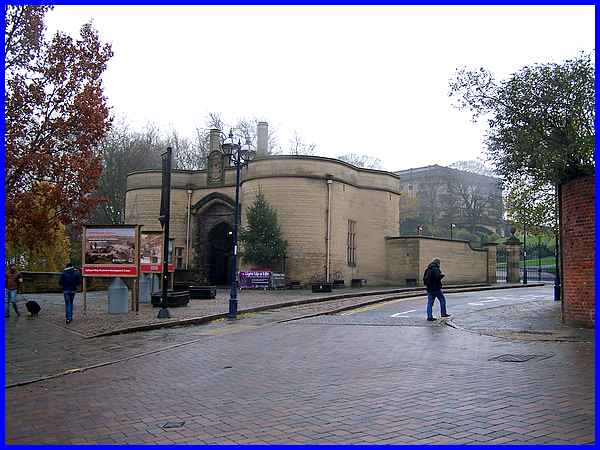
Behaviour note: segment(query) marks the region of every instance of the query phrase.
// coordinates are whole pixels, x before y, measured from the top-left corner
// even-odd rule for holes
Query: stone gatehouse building
[[[242,227],[246,221],[246,208],[253,203],[259,189],[277,213],[283,237],[288,243],[288,253],[284,265],[287,278],[306,284],[315,279],[344,279],[347,286],[352,279],[361,278],[375,285],[400,285],[414,282],[430,256],[468,255],[469,261],[448,280],[456,282],[486,281],[489,259],[486,251],[469,249],[466,242],[437,240],[434,250],[429,244],[399,237],[400,191],[399,176],[391,172],[360,168],[336,159],[308,156],[279,156],[261,157],[261,140],[259,135],[257,157],[242,169],[240,193]],[[232,235],[235,195],[235,169],[227,164],[220,149],[218,131],[211,135],[211,148],[206,169],[197,171],[174,170],[172,176],[170,237],[174,239],[175,268],[192,270],[200,280],[213,284],[229,284],[232,249]],[[143,225],[143,230],[160,231],[159,215],[162,177],[159,169],[129,173],[127,180],[126,207],[126,223]],[[251,268],[242,259],[239,270]],[[481,266],[476,270],[472,270],[473,264]]]

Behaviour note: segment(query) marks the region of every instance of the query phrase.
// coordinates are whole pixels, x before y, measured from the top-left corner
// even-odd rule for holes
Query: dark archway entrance
[[[230,283],[230,276],[232,253],[232,228],[228,223],[222,222],[212,228],[208,235],[208,263],[209,267],[208,273],[209,283],[216,285],[226,285]]]

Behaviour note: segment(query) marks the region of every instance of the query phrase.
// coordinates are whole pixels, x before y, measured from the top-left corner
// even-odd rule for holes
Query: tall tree
[[[264,196],[263,192],[260,189],[255,199],[254,203],[247,208],[247,226],[240,231],[240,240],[243,244],[242,258],[249,263],[256,264],[263,267],[269,267],[286,255],[287,245],[287,241],[282,240],[280,227],[277,218],[277,212],[269,205]]]
[[[481,182],[481,177],[474,175],[469,175],[457,170],[450,170],[445,177],[447,197],[443,199],[443,210],[446,216],[467,229],[472,235],[478,228],[482,229],[485,225],[496,228],[500,225],[503,211],[501,192],[497,190],[490,190],[490,186],[486,183]],[[444,225],[448,226],[449,222]]]
[[[161,165],[160,154],[165,151],[168,143],[154,124],[148,124],[140,131],[131,131],[124,121],[120,119],[112,128],[102,141],[100,146],[102,157],[102,173],[97,192],[97,197],[103,200],[97,207],[92,217],[94,223],[109,223],[116,224],[123,223],[124,219],[125,200],[127,179],[127,174],[136,170],[153,169],[159,169]]]
[[[6,239],[17,248],[32,248],[50,241],[59,224],[78,223],[95,207],[98,199],[88,195],[97,188],[101,170],[101,157],[98,145],[110,126],[109,110],[103,92],[101,77],[112,54],[111,46],[101,42],[97,33],[90,24],[82,25],[78,40],[58,31],[50,41],[43,40],[44,16],[49,8],[42,6],[5,6],[5,136],[6,158],[5,186],[6,192]],[[29,206],[41,200],[49,214],[44,214]]]
[[[474,121],[487,116],[488,128],[487,139],[488,155],[495,166],[496,172],[506,180],[516,177],[526,176],[541,183],[560,184],[582,175],[592,175],[594,166],[593,155],[595,139],[595,104],[594,63],[591,54],[581,54],[575,58],[559,64],[555,63],[539,64],[524,67],[504,80],[497,81],[491,73],[482,68],[478,70],[459,70],[450,86],[450,96],[457,97],[456,107],[471,110]]]
[[[383,169],[382,161],[380,159],[366,155],[364,155],[353,153],[348,153],[335,157],[338,159],[349,163],[358,167],[376,169]]]
[[[294,131],[294,135],[289,141],[289,145],[287,151],[284,151],[285,153],[296,156],[301,155],[315,155],[316,151],[316,143],[308,143],[301,137],[297,131]]]
[[[556,229],[556,202],[555,187],[550,184],[537,181],[530,178],[518,178],[506,183],[506,195],[505,202],[508,221],[518,226],[526,226],[531,230],[537,229],[540,230]]]

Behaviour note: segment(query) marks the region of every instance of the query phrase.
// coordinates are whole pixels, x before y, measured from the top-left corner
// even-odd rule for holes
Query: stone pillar
[[[487,283],[492,284],[496,284],[497,280],[497,252],[496,243],[489,243],[484,245],[487,250]]]
[[[513,227],[511,230],[512,236],[504,243],[506,248],[507,273],[506,278],[506,283],[520,283],[520,269],[519,265],[520,261],[520,255],[521,243],[514,235],[515,230]]]

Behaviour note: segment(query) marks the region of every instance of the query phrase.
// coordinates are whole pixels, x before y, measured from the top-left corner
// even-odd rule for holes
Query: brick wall
[[[594,271],[594,233],[595,229],[594,210],[594,177],[585,177],[570,182],[562,186],[562,223],[561,232],[562,250],[563,286],[565,321],[570,324],[588,327],[594,327],[595,299]]]

